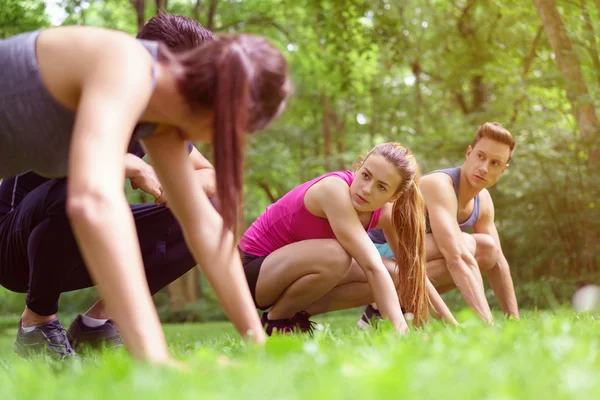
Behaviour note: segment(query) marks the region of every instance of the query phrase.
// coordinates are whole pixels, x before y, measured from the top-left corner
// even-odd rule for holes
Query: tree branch
[[[263,189],[268,198],[271,203],[275,203],[278,199],[273,194],[270,187],[267,183],[263,181],[258,183],[258,186]]]
[[[503,16],[501,12],[498,12],[494,21],[493,21],[489,31],[488,32],[487,43],[490,44],[491,44],[491,42],[492,36],[494,32],[499,24],[499,22]]]
[[[470,10],[473,8],[477,0],[468,0],[466,6],[462,8],[462,12],[460,16],[457,21],[457,27],[462,36],[466,38],[470,37],[473,33],[473,29],[467,26],[467,22],[466,19]]]
[[[544,28],[542,24],[538,29],[535,37],[532,44],[529,52],[523,61],[523,79],[526,83],[526,76],[530,69],[531,65],[537,54],[537,48],[543,36]],[[510,121],[511,125],[515,123],[518,116],[520,107],[523,102],[527,99],[527,92],[520,96],[515,103],[513,107],[513,112]]]

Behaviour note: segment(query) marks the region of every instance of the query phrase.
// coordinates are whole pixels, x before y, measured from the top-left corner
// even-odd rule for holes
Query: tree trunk
[[[171,304],[173,311],[182,311],[188,306],[195,304],[202,296],[202,292],[200,282],[200,273],[198,268],[195,267],[177,280],[173,282],[167,287],[170,295]],[[190,313],[183,318],[186,320],[190,320],[194,319],[192,313]]]
[[[330,107],[329,102],[324,92],[321,96],[322,114],[322,128],[324,144],[325,167],[328,172],[331,170],[331,161],[330,163],[332,152],[332,139],[331,128]]]
[[[144,13],[145,7],[145,0],[130,0],[130,2],[135,9],[136,13],[137,20],[137,24],[138,32],[142,29],[145,23],[145,17]]]
[[[598,83],[600,83],[600,59],[597,48],[597,40],[592,21],[589,13],[585,4],[583,6],[583,13],[585,32],[589,43],[586,47],[591,58],[595,69],[596,77]]]
[[[193,17],[198,21],[200,21],[203,7],[203,0],[196,0],[196,2],[193,9]]]
[[[214,19],[216,11],[217,4],[217,0],[211,0],[210,2],[208,15],[206,28],[212,31],[214,30]]]
[[[423,105],[423,99],[421,87],[421,71],[420,60],[418,59],[413,62],[411,66],[413,74],[415,77],[415,83],[414,87],[415,91],[415,123],[416,131],[420,133],[422,131],[421,124],[421,112]]]
[[[590,100],[589,93],[581,69],[580,63],[574,50],[572,42],[567,33],[565,26],[556,6],[555,0],[533,0],[540,18],[542,22],[552,49],[555,54],[557,66],[564,79],[568,99],[572,107],[574,116],[577,122],[578,128],[582,137],[587,143],[589,149],[589,166],[597,171],[600,160],[600,150],[597,145],[598,123],[594,107]]]
[[[346,112],[340,117],[339,113],[335,112],[333,115],[334,119],[334,123],[336,131],[336,139],[338,158],[338,163],[340,170],[346,170],[346,164],[344,158],[345,153],[346,149],[345,142],[345,130]]]
[[[155,0],[156,8],[156,14],[158,15],[162,12],[167,12],[167,0]]]
[[[487,89],[482,75],[476,75],[471,78],[471,82],[472,104],[471,111],[482,111],[484,105],[487,100]]]

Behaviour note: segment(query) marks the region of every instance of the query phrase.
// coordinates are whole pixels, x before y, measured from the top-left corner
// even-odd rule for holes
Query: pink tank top
[[[304,195],[310,187],[326,177],[334,176],[343,180],[350,186],[354,179],[354,173],[350,171],[338,171],[323,175],[301,185],[289,192],[276,202],[267,207],[265,211],[248,229],[242,236],[239,247],[246,253],[257,256],[265,256],[284,246],[295,242],[312,239],[335,239],[336,237],[330,225],[328,220],[314,215],[307,209],[304,203]],[[381,208],[373,212],[367,231],[374,228],[380,219]]]

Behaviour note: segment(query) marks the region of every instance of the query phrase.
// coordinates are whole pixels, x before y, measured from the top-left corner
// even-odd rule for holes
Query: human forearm
[[[519,319],[519,313],[518,306],[513,283],[508,264],[505,258],[501,257],[498,263],[486,273],[489,283],[493,290],[504,313],[508,317]]]
[[[242,337],[260,343],[265,342],[265,336],[254,305],[244,273],[239,255],[233,245],[232,234],[228,233],[220,246],[218,242],[213,246],[208,247],[203,243],[207,243],[207,239],[201,239],[200,235],[193,233],[188,237],[190,249],[203,247],[203,251],[193,254],[208,281],[214,290],[217,297],[225,312]],[[220,226],[211,233],[220,232]]]
[[[87,195],[72,197],[69,201],[67,210],[85,262],[107,308],[119,327],[122,336],[133,357],[140,360],[158,363],[168,362],[169,356],[162,328],[147,285],[132,215],[123,195],[114,194],[118,201],[112,201],[105,196],[95,196]]]
[[[458,323],[441,297],[438,292],[427,277],[427,285],[428,295],[432,306],[437,313],[441,319],[454,326],[458,326]]]
[[[469,264],[461,257],[456,257],[450,261],[447,261],[448,268],[455,284],[464,298],[467,305],[475,311],[479,318],[488,323],[493,323],[493,318],[484,291],[483,283],[479,269],[473,258]]]
[[[398,332],[407,333],[409,329],[401,309],[398,296],[392,280],[388,271],[382,265],[382,268],[377,268],[367,269],[365,273],[369,284],[372,289],[374,299],[382,315],[390,320]]]

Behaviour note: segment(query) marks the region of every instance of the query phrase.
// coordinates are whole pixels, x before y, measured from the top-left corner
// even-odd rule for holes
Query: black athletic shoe
[[[111,320],[107,320],[103,325],[96,327],[89,327],[83,323],[82,315],[78,315],[69,327],[68,332],[70,336],[72,346],[80,352],[84,347],[95,348],[105,347],[106,348],[118,348],[124,345],[120,336],[118,328]]]
[[[57,318],[46,323],[36,326],[31,332],[25,332],[22,327],[22,323],[20,321],[16,340],[13,347],[16,353],[24,357],[36,354],[47,354],[58,360],[69,359],[80,359],[71,346],[68,336],[66,331]]]
[[[369,329],[376,326],[377,322],[383,319],[381,313],[370,304],[366,308],[362,315],[361,319],[358,319],[357,326],[362,329]]]
[[[304,311],[300,311],[294,315],[291,319],[295,326],[296,330],[305,333],[309,333],[312,337],[316,324],[314,321],[310,320],[311,315]]]
[[[285,319],[272,320],[268,319],[268,310],[262,313],[261,322],[264,328],[267,335],[270,336],[275,332],[282,334],[289,334],[293,333],[296,326],[294,322],[291,318]]]

